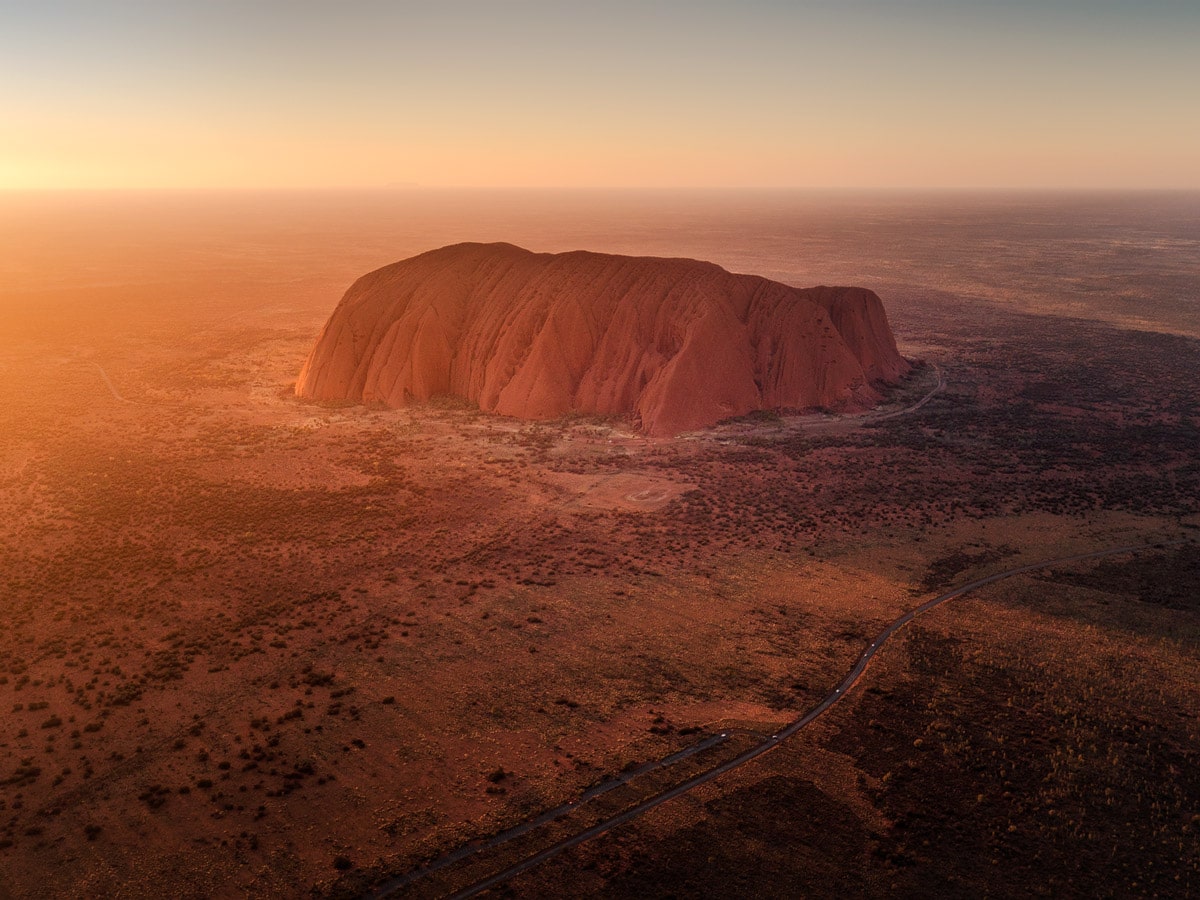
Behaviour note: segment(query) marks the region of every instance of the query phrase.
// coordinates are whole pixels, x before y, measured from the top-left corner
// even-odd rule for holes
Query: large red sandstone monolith
[[[299,376],[295,392],[302,398],[379,402],[396,408],[446,393],[477,403],[483,411],[530,419],[548,419],[571,413],[629,416],[649,435],[668,436],[760,409],[862,409],[880,400],[879,385],[896,380],[910,368],[898,352],[880,299],[870,290],[850,287],[796,288],[755,276],[732,274],[714,264],[686,259],[641,258],[582,252],[538,255],[511,245],[467,243],[445,247],[379,269],[355,281],[331,316]]]

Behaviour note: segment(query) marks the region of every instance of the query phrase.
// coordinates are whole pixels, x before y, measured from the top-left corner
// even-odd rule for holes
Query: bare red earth
[[[850,287],[796,288],[755,276],[732,274],[714,264],[686,259],[642,258],[583,252],[536,254],[511,245],[466,243],[445,247],[378,269],[354,282],[329,320],[301,372],[295,391],[302,398],[380,402],[396,408],[448,393],[477,403],[482,410],[528,419],[548,419],[571,413],[630,416],[650,435],[667,436],[761,409],[863,408],[879,401],[878,385],[901,377],[910,367],[899,354],[880,299],[870,290]]]

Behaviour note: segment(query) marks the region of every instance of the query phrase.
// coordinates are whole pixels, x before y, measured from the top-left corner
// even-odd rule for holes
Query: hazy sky
[[[369,187],[411,183],[430,186],[1200,187],[1200,0],[1120,2],[889,0],[685,2],[495,0],[491,2],[135,0],[0,0],[0,187]]]

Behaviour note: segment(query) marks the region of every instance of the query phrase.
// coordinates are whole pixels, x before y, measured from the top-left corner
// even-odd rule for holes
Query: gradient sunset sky
[[[502,2],[306,2],[302,0],[72,2],[0,0],[0,188],[522,186],[618,187],[769,187],[1200,188],[1200,1],[1070,2],[897,0],[821,2]]]

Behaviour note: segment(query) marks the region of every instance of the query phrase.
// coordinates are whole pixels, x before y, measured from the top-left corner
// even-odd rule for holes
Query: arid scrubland
[[[808,709],[828,692],[887,621],[926,598],[969,579],[1045,557],[1197,535],[1200,489],[1200,345],[1188,338],[1018,311],[920,288],[881,289],[904,353],[919,363],[878,413],[906,410],[946,381],[922,408],[886,419],[756,415],[673,440],[647,440],[616,419],[520,423],[446,400],[402,411],[296,401],[293,381],[334,295],[320,278],[260,292],[247,308],[233,260],[229,283],[173,315],[155,313],[170,282],[119,291],[103,314],[92,305],[103,284],[29,296],[0,356],[0,884],[11,896],[346,895],[566,801],[626,770],[726,730],[731,741],[604,797],[613,810],[723,758]],[[1020,576],[923,616],[873,663],[862,686],[804,734],[758,761],[511,882],[516,895],[540,896],[564,880],[608,897],[769,890],[929,893],[1153,893],[1182,896],[1200,887],[1197,552],[1193,545]],[[475,878],[477,868],[415,884],[413,896],[433,895]]]

